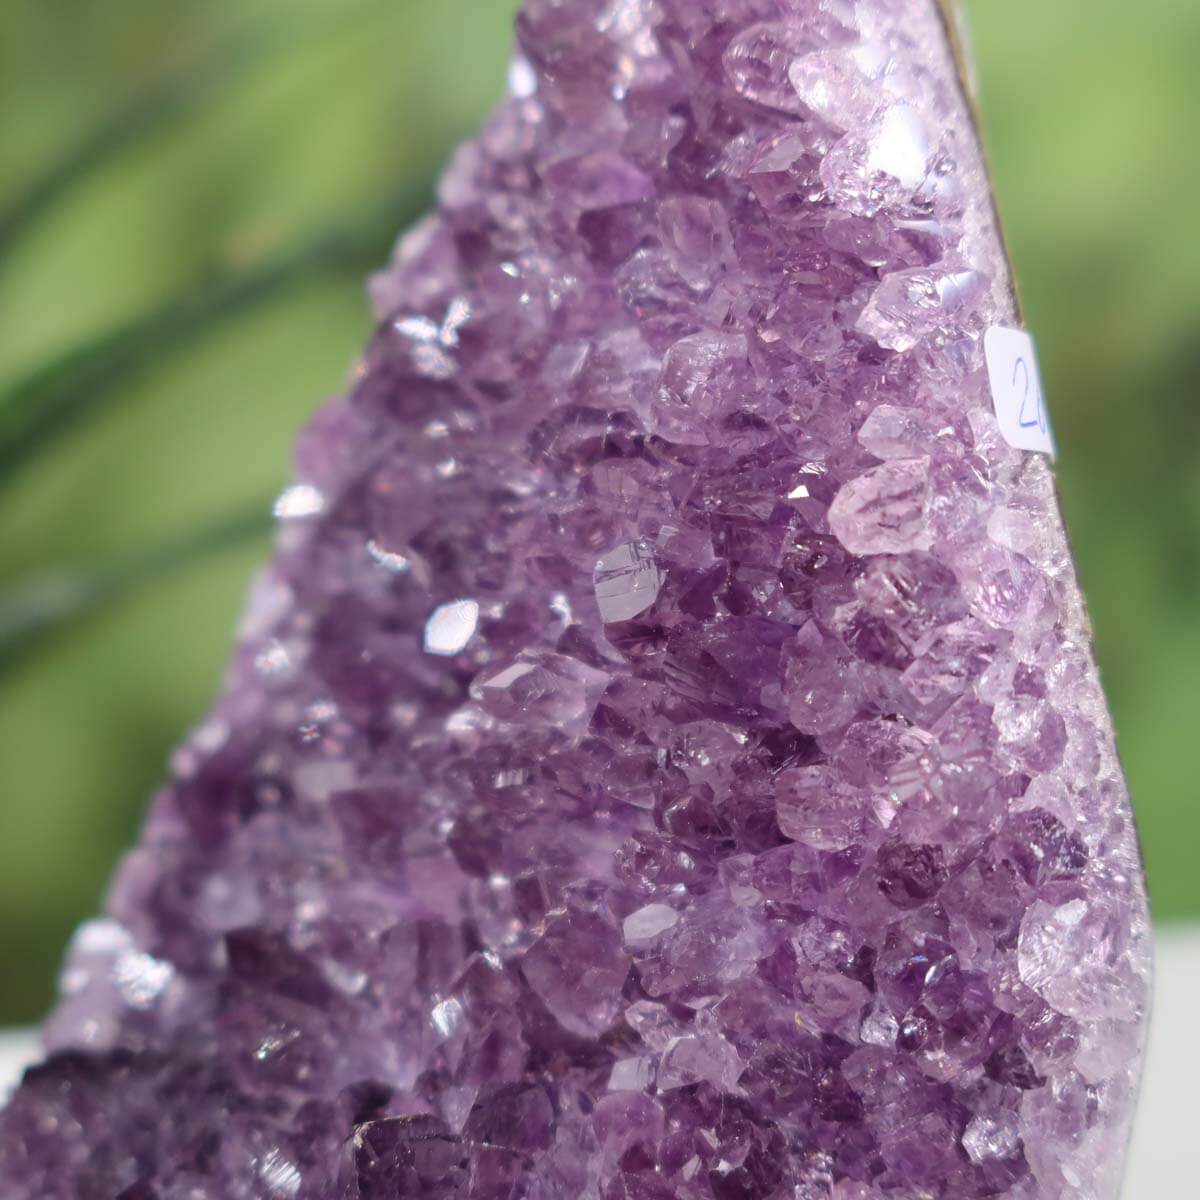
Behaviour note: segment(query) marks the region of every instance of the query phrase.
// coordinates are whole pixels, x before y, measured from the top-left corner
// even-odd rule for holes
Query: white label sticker
[[[1022,330],[996,326],[989,329],[985,337],[985,352],[995,411],[1002,434],[1007,442],[1015,448],[1043,453],[1053,458],[1056,451],[1033,340],[1030,334]]]

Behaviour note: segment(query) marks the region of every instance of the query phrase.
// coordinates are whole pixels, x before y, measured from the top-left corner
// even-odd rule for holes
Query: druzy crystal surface
[[[47,1050],[0,1118],[2,1200],[966,1200],[1112,1200],[1141,1060],[1148,982],[1148,919],[1135,836],[1047,460],[1004,443],[989,399],[982,335],[1017,318],[981,158],[941,17],[934,0],[528,0],[508,97],[443,177],[437,212],[407,236],[372,290],[381,322],[345,398],[326,407],[302,436],[275,557],[253,595],[222,699],[184,747],[99,920],[79,931],[45,1035]]]

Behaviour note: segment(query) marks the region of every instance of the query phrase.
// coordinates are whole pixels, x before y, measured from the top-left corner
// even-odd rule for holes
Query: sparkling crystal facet
[[[1004,443],[989,403],[982,334],[1017,318],[979,151],[935,0],[526,0],[509,97],[445,173],[438,212],[405,237],[372,290],[381,320],[348,396],[318,414],[297,447],[298,481],[279,499],[279,550],[252,597],[223,698],[172,762],[172,776],[115,882],[105,918],[79,931],[46,1034],[47,1052],[0,1117],[2,1200],[277,1200],[883,1200],[888,1197],[1110,1200],[1116,1193],[1148,1008],[1148,919],[1136,841],[1047,462]]]

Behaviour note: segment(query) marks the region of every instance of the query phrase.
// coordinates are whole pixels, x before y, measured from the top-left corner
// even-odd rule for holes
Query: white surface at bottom
[[[1124,1196],[1125,1200],[1196,1200],[1194,1176],[1195,1099],[1200,1088],[1200,1030],[1196,1022],[1197,1000],[1200,995],[1200,930],[1174,930],[1158,933],[1156,999],[1148,1067],[1141,1100]],[[0,1034],[0,1097],[5,1093],[36,1053],[34,1039],[27,1033]]]

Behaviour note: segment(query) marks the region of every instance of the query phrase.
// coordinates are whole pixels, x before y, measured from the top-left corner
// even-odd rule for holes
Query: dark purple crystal
[[[981,339],[988,326],[1015,322],[1011,287],[970,117],[935,0],[527,0],[509,97],[445,173],[438,212],[406,237],[373,288],[381,323],[346,398],[320,412],[298,445],[298,483],[281,497],[279,551],[253,594],[222,700],[181,750],[102,918],[78,933],[45,1034],[47,1052],[0,1116],[1,1200],[972,1200],[1113,1200],[1141,1057],[1148,990],[1148,916],[1133,827],[1047,461],[1004,442],[991,407]]]

